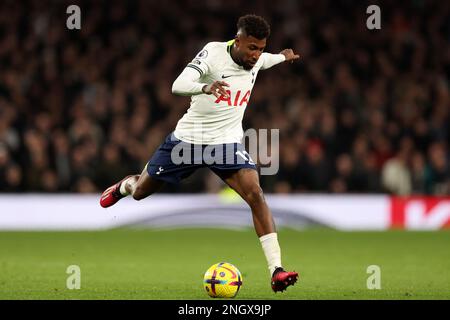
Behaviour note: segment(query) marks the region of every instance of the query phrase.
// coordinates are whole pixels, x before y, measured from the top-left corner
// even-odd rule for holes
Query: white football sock
[[[271,233],[262,236],[259,238],[266,258],[271,277],[276,267],[282,267],[281,262],[281,250],[278,242],[277,233]]]
[[[127,196],[129,195],[129,191],[128,193],[125,187],[127,182],[130,178],[129,178],[125,180],[121,183],[119,191],[123,196]]]

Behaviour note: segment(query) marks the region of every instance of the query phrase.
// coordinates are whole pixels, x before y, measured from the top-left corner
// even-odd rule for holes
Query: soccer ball
[[[241,274],[239,270],[233,265],[229,263],[224,262],[220,262],[213,265],[207,270],[204,276],[204,287],[209,296],[216,298],[234,298],[237,294],[242,284],[243,279]]]

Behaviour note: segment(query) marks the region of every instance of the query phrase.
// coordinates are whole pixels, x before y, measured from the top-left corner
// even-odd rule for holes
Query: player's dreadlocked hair
[[[248,36],[252,36],[260,40],[267,38],[270,34],[270,27],[266,20],[259,16],[251,14],[247,14],[249,15],[241,16],[238,21],[237,24],[238,33],[240,30]]]

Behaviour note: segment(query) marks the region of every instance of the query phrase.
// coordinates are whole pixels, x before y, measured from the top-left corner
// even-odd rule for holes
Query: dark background
[[[140,172],[154,151],[188,108],[189,98],[171,95],[171,85],[183,68],[208,41],[225,41],[235,37],[237,17],[250,12],[264,16],[271,25],[272,31],[266,51],[276,53],[289,46],[302,56],[298,63],[281,65],[260,73],[244,118],[244,128],[280,128],[280,170],[277,175],[260,177],[265,192],[287,193],[302,192],[426,194],[450,194],[449,145],[450,4],[446,1],[330,1],[234,1],[24,1],[2,0],[0,4],[0,192],[99,192],[126,175]],[[181,185],[166,187],[165,192],[216,192],[223,186],[209,170],[201,170]],[[81,7],[81,30],[67,30],[66,7],[75,3]],[[371,4],[380,5],[382,19],[381,30],[368,30],[366,7]]]

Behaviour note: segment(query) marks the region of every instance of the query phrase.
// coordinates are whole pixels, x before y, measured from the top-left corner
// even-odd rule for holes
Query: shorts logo
[[[165,170],[160,166],[158,170],[159,171],[155,173],[158,175],[163,171]]]
[[[255,164],[253,160],[251,158],[247,151],[237,151],[235,154],[243,158],[245,162],[247,162],[252,165],[254,165]]]

